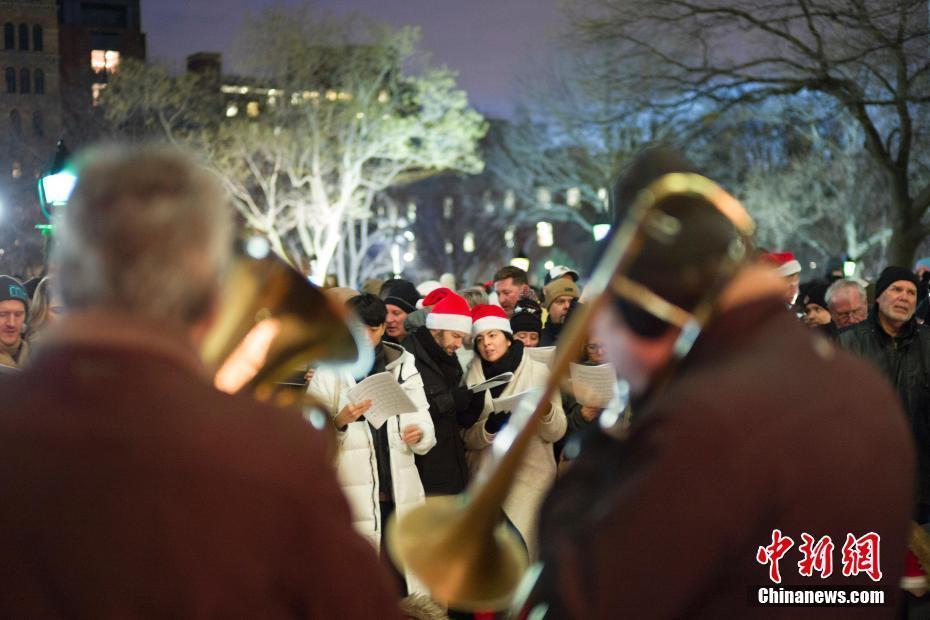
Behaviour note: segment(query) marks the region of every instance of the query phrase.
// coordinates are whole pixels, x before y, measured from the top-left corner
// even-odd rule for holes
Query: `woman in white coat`
[[[493,412],[492,399],[517,394],[535,388],[543,389],[550,373],[546,366],[524,354],[523,343],[513,339],[511,327],[504,311],[499,306],[479,305],[472,310],[475,357],[469,366],[464,380],[467,385],[477,384],[505,372],[511,372],[515,375],[507,385],[493,388],[486,393],[484,406],[480,419],[464,433],[466,448],[477,452],[480,461],[510,417],[510,411]],[[550,409],[542,418],[536,434],[532,438],[521,466],[517,471],[513,487],[503,507],[505,513],[524,539],[531,559],[536,559],[536,530],[539,509],[548,490],[555,479],[557,470],[552,444],[561,439],[566,430],[566,421],[558,391],[550,401]]]
[[[383,529],[388,516],[394,511],[401,516],[411,508],[426,501],[424,491],[414,459],[414,454],[425,454],[435,445],[436,439],[421,378],[416,368],[413,356],[398,345],[381,341],[385,329],[386,307],[375,295],[363,294],[349,300],[346,305],[354,310],[365,325],[376,354],[376,362],[369,375],[381,372],[390,372],[416,406],[418,411],[389,418],[380,429],[376,429],[365,420],[364,414],[370,407],[370,401],[349,404],[347,393],[357,383],[348,372],[320,369],[315,372],[308,388],[308,394],[317,400],[330,414],[337,429],[337,476],[350,505],[355,528],[383,554],[384,544]],[[428,594],[426,588],[408,573],[405,578],[408,593]]]

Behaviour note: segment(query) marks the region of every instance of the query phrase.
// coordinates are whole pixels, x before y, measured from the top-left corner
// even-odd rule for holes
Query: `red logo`
[[[842,572],[843,576],[855,576],[865,572],[874,582],[880,581],[882,574],[880,566],[880,537],[877,533],[871,532],[857,539],[852,533],[848,534],[842,549],[842,559],[843,565]]]
[[[772,543],[766,547],[759,547],[757,552],[756,561],[763,565],[769,564],[769,576],[771,581],[775,583],[781,583],[781,576],[779,568],[779,561],[795,543],[790,537],[783,537],[780,529],[774,529],[772,535]]]
[[[814,537],[806,533],[802,533],[801,537],[803,542],[798,548],[803,555],[802,559],[798,562],[799,572],[801,576],[811,577],[815,571],[820,573],[821,578],[828,578],[833,572],[833,556],[834,544],[829,536],[825,536],[815,543]]]
[[[853,577],[865,573],[873,582],[879,582],[882,577],[880,562],[880,535],[874,532],[870,532],[858,538],[853,533],[848,533],[842,549],[842,576]],[[835,546],[830,536],[824,536],[818,539],[807,533],[802,533],[798,550],[803,557],[796,563],[801,577],[813,577],[817,572],[823,580],[832,575],[834,570],[833,555]],[[756,558],[758,564],[769,565],[769,578],[774,583],[781,583],[782,579],[779,562],[795,544],[791,537],[783,535],[779,528],[772,531],[772,542],[764,547],[758,547]]]

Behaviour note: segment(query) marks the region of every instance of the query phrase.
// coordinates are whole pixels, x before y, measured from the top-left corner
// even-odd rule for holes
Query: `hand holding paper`
[[[616,377],[613,367],[607,364],[596,366],[589,366],[572,363],[570,369],[573,391],[578,402],[585,406],[597,408],[605,408],[616,394]]]
[[[390,372],[382,372],[369,377],[349,390],[347,395],[351,403],[359,403],[366,400],[371,400],[371,407],[365,414],[366,419],[375,429],[379,428],[391,417],[405,413],[413,413],[417,411],[416,407]]]

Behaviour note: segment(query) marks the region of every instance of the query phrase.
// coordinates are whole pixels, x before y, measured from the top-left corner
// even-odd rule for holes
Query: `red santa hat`
[[[472,319],[470,309],[466,300],[448,289],[443,289],[448,292],[437,302],[426,318],[426,327],[430,329],[449,330],[467,334],[472,329]]]
[[[441,300],[454,291],[446,287],[441,287],[433,290],[422,301],[422,307],[431,307],[436,305]]]
[[[764,255],[764,259],[773,265],[776,275],[787,277],[801,272],[801,266],[799,262],[791,252],[778,252],[776,253],[768,253]]]
[[[506,333],[513,334],[509,319],[502,307],[496,305],[478,304],[471,310],[471,316],[473,321],[472,336],[475,337],[486,331],[493,330],[498,330]]]

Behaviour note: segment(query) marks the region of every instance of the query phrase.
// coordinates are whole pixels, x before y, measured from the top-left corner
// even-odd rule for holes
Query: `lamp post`
[[[48,223],[35,225],[46,237],[53,232],[54,220],[58,214],[58,210],[66,204],[77,181],[77,177],[69,166],[70,153],[65,145],[63,140],[59,139],[53,159],[46,171],[41,175],[38,181],[38,191],[41,209]]]

